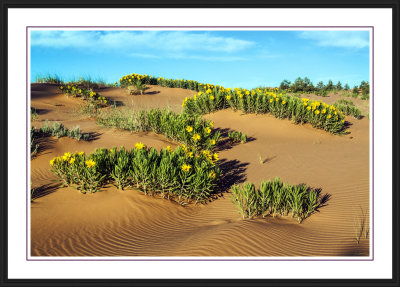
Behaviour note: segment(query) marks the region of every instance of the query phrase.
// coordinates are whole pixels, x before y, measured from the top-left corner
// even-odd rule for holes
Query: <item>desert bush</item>
[[[75,187],[83,193],[94,193],[108,183],[112,183],[120,189],[132,187],[147,194],[158,194],[165,198],[175,199],[180,202],[187,201],[204,202],[215,190],[220,171],[216,164],[218,154],[213,154],[209,151],[199,151],[191,150],[185,146],[180,146],[173,150],[169,147],[158,151],[153,148],[147,148],[143,143],[136,143],[135,147],[129,151],[123,148],[101,149],[96,149],[94,153],[87,155],[82,152],[72,154],[68,152],[62,156],[53,158],[50,162],[51,169],[63,185]]]
[[[239,131],[229,131],[228,134],[228,138],[234,143],[246,143],[247,141],[247,135]]]
[[[56,74],[52,75],[53,74],[48,74],[46,75],[40,75],[36,77],[35,82],[36,83],[41,83],[58,84],[63,84],[63,81],[60,76]]]
[[[79,97],[88,102],[98,107],[102,107],[109,106],[111,103],[110,99],[107,98],[94,91],[91,89],[87,89],[82,86],[70,84],[66,84],[68,85],[63,85],[59,86],[59,90],[63,93],[68,96]]]
[[[260,216],[264,217],[269,215],[274,216],[280,215],[283,216],[290,215],[300,223],[306,218],[315,212],[321,203],[320,192],[310,188],[303,184],[299,185],[292,185],[287,183],[283,183],[278,177],[273,180],[261,182],[260,187],[256,189],[254,183],[245,183],[241,186],[235,184],[231,188],[232,194],[231,198],[243,218],[252,218],[256,216]]]
[[[355,106],[353,102],[353,101],[348,100],[344,99],[340,99],[338,100],[333,104],[340,104],[344,105]]]
[[[129,92],[130,95],[137,94],[139,94],[143,95],[145,90],[147,89],[147,86],[143,82],[139,80],[136,80],[132,82],[132,85],[127,86],[127,88]]]
[[[338,110],[345,115],[348,115],[353,117],[357,119],[360,119],[362,115],[361,114],[361,110],[353,105],[345,104],[339,104],[339,101],[337,101],[334,105],[337,109]]]
[[[30,134],[30,142],[31,156],[32,156],[36,155],[38,151],[39,145],[37,142],[37,140],[39,136],[39,132],[33,127],[31,127]]]
[[[31,121],[36,121],[38,118],[38,114],[36,108],[31,107],[30,109],[31,115]]]
[[[48,136],[65,137],[65,136],[77,139],[78,140],[89,140],[90,138],[90,134],[88,133],[82,133],[79,128],[80,127],[76,127],[71,130],[67,128],[62,124],[55,122],[52,125],[46,120],[44,125],[41,128],[37,129],[33,127],[31,129],[31,140],[40,137],[44,136]]]
[[[213,131],[213,125],[212,121],[207,121],[196,115],[178,114],[171,111],[156,109],[136,111],[121,111],[115,110],[104,112],[98,116],[97,121],[100,125],[128,130],[132,132],[147,131],[151,131],[158,134],[162,134],[168,138],[192,147],[196,150],[207,149],[213,150],[220,138],[220,133]]]

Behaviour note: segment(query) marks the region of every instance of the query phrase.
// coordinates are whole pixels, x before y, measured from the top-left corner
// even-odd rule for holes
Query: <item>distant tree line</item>
[[[339,80],[335,85],[330,79],[326,85],[321,81],[315,85],[311,82],[309,78],[305,77],[305,78],[298,77],[293,83],[287,80],[283,80],[280,85],[280,90],[289,90],[292,92],[302,92],[309,93],[307,92],[326,93],[329,91],[339,91],[341,90],[350,91],[350,87],[347,83],[343,86]],[[369,81],[362,81],[359,86],[354,86],[352,90],[351,90],[353,94],[357,94],[361,91],[362,95],[369,95]]]

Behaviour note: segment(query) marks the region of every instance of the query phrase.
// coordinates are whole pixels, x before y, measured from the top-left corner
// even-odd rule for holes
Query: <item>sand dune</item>
[[[55,177],[49,170],[49,159],[68,151],[80,151],[91,152],[98,147],[124,146],[129,149],[138,141],[159,149],[168,145],[177,146],[162,136],[151,133],[132,133],[98,126],[93,119],[78,117],[76,110],[82,102],[78,99],[68,98],[58,92],[54,85],[32,85],[32,106],[39,109],[39,118],[32,125],[40,126],[45,119],[56,120],[70,127],[79,125],[84,132],[98,132],[98,139],[88,142],[78,141],[68,138],[50,138],[47,143],[31,162],[31,178],[33,187],[37,189],[37,196],[31,204],[31,256],[342,256],[369,255],[369,239],[362,239],[358,245],[355,239],[355,223],[362,210],[368,213],[369,201],[369,120],[365,116],[362,120],[348,119],[351,123],[350,134],[342,136],[333,135],[306,125],[298,126],[287,120],[280,120],[268,115],[243,115],[239,112],[225,110],[207,115],[224,134],[230,129],[245,132],[251,139],[248,143],[235,145],[220,151],[221,164],[227,178],[232,182],[251,181],[255,183],[278,176],[292,184],[305,183],[310,186],[322,189],[322,194],[330,194],[330,200],[318,212],[299,224],[294,219],[285,217],[248,220],[242,220],[232,204],[228,193],[204,205],[181,205],[167,200],[148,196],[131,189],[120,191],[110,186],[95,194],[81,194],[73,188],[58,188],[54,181]],[[179,112],[183,98],[195,92],[181,89],[173,89],[151,86],[146,96],[128,96],[125,91],[115,88],[104,89],[100,92],[111,99],[123,102],[128,108],[170,107]],[[234,167],[239,174],[228,176]]]

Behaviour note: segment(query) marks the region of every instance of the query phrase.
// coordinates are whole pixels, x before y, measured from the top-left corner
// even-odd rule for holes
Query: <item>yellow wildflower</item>
[[[73,164],[75,162],[75,158],[71,158],[70,160],[70,164]]]
[[[331,114],[328,114],[327,117],[327,119],[330,119],[331,118]]]
[[[170,146],[167,146],[166,150],[167,148],[167,151],[171,152],[172,150]]]
[[[283,100],[282,103],[284,106],[286,103],[286,101]]]
[[[189,158],[193,158],[193,152],[188,152],[187,155]]]
[[[228,94],[226,97],[227,100],[230,100],[231,98],[230,94],[229,96]]]
[[[210,100],[214,100],[214,96],[210,96]]]
[[[273,101],[273,99],[269,99],[271,100],[268,102],[272,103]]]
[[[217,142],[213,139],[211,139],[210,142],[211,145],[215,145],[216,143]]]
[[[191,166],[187,164],[183,164],[181,167],[183,171],[188,172],[190,171],[191,167]]]
[[[89,161],[85,161],[86,166],[89,168],[93,167],[94,165],[95,167],[95,162],[92,160],[87,160]]]
[[[66,154],[65,152],[62,158],[64,161],[68,161],[70,159],[71,155],[71,153],[67,152]]]
[[[218,154],[216,153],[214,153],[213,156],[214,160],[217,161],[219,160]]]
[[[79,155],[81,156],[85,153],[82,151],[78,153],[80,154]]]
[[[190,126],[187,126],[186,129],[187,132],[192,132],[193,130],[194,129]]]
[[[195,134],[192,138],[194,141],[200,140],[200,138],[201,138],[199,134]]]
[[[321,112],[318,110],[316,110],[315,113],[317,115]]]
[[[311,110],[311,107],[309,106],[307,106],[307,110]]]
[[[212,121],[209,123],[211,127],[214,127],[214,122]]]
[[[206,127],[205,130],[206,133],[209,134],[211,133],[211,129],[208,127]]]
[[[142,143],[140,142],[135,144],[135,148],[139,150],[144,148],[146,146]]]
[[[211,171],[209,175],[210,178],[214,179],[216,177],[216,173],[213,171]]]
[[[54,157],[51,161],[50,159],[50,165],[53,166],[55,159]]]

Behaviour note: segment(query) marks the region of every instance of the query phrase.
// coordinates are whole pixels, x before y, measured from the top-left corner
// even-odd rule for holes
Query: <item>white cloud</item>
[[[369,31],[304,31],[299,34],[300,38],[308,39],[316,41],[319,46],[344,47],[342,48],[354,48],[358,49],[368,47],[369,45]]]
[[[44,31],[31,31],[31,45],[36,46],[56,48],[83,48],[98,52],[109,51],[118,51],[132,56],[148,58],[153,58],[160,57],[160,52],[171,56],[175,53],[191,52],[206,53],[221,53],[221,59],[226,54],[230,54],[240,52],[249,48],[255,44],[254,42],[228,37],[223,37],[207,32],[198,32],[200,33],[181,31]]]

